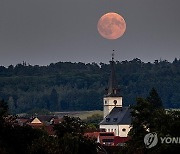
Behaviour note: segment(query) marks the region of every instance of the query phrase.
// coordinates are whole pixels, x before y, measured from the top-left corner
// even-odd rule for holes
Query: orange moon
[[[105,39],[110,39],[112,40],[117,39],[123,35],[126,29],[126,23],[123,17],[120,15],[116,13],[112,12],[111,12],[109,13],[108,13],[102,16],[99,20],[97,26],[98,31],[102,37],[107,38]]]

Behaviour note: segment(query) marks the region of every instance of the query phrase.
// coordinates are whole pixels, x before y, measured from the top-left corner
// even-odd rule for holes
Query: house
[[[114,145],[114,137],[115,137],[113,132],[91,132],[89,133],[85,133],[84,135],[88,137],[96,140],[96,142],[101,144],[102,145],[110,146]]]
[[[33,128],[43,128],[44,125],[43,122],[41,122],[36,116],[33,120],[32,118],[32,121],[28,123],[27,124]]]
[[[63,118],[57,116],[45,115],[40,115],[29,119],[25,119],[21,118],[22,119],[17,119],[19,125],[23,126],[28,125],[35,129],[42,129],[46,131],[50,136],[55,136],[54,125],[58,124],[62,122]]]
[[[17,118],[16,120],[18,125],[21,126],[25,126],[26,124],[29,120],[28,118]]]
[[[131,110],[129,106],[125,107],[124,105],[123,107],[123,98],[120,94],[120,90],[117,83],[115,72],[115,64],[113,56],[111,62],[110,60],[111,68],[111,72],[109,80],[108,87],[106,90],[106,94],[105,94],[103,99],[104,107],[104,118],[100,123],[100,130],[103,130],[107,132],[112,132],[116,135],[114,136],[124,137],[128,137],[128,132],[130,131],[131,119]]]

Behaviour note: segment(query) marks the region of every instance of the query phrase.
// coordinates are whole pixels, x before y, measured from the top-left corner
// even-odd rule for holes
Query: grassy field
[[[53,114],[60,116],[68,115],[69,116],[78,117],[83,120],[86,119],[88,118],[86,117],[89,117],[95,114],[98,114],[103,116],[103,111],[98,110],[94,110],[92,111],[78,111],[64,112],[56,112]]]
[[[103,116],[103,111],[98,110],[95,110],[91,111],[71,111],[61,112],[57,112],[41,113],[34,113],[28,114],[30,113],[25,113],[17,114],[19,118],[20,117],[31,117],[33,115],[37,115],[35,116],[40,115],[55,115],[61,117],[65,116],[78,117],[82,120],[84,120],[88,118],[86,117],[90,117],[95,114],[100,114],[98,115]]]

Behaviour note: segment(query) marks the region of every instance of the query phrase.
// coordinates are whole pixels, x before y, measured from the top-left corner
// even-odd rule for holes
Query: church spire
[[[119,93],[120,91],[118,87],[118,84],[116,78],[115,69],[114,54],[113,52],[112,56],[112,60],[110,62],[111,68],[111,72],[109,80],[107,92],[106,96],[109,97],[117,97],[121,95]]]

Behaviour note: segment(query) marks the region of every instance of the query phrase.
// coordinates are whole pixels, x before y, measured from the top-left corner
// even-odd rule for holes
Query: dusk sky
[[[111,57],[112,50],[115,50],[115,60],[131,60],[134,58],[139,58],[145,62],[153,62],[157,59],[165,59],[169,61],[173,61],[175,57],[180,58],[180,0],[0,0],[0,65],[7,66],[11,64],[15,65],[24,61],[33,65],[48,65],[60,61],[83,62],[88,63],[95,62],[99,63],[100,62],[108,63]],[[125,19],[127,28],[123,36],[115,40],[109,40],[104,38],[98,33],[97,26],[98,21],[101,16],[109,12],[115,12],[121,15]]]

